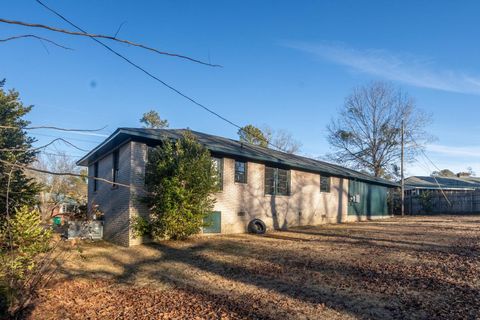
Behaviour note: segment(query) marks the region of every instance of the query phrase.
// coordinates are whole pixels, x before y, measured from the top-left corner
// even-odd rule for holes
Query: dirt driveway
[[[275,232],[262,236],[247,235],[219,236],[195,239],[185,242],[171,242],[126,248],[119,247],[103,242],[84,245],[83,259],[77,254],[62,264],[58,276],[48,289],[43,290],[30,314],[31,319],[47,318],[78,319],[168,319],[172,318],[227,319],[480,319],[480,216],[436,216],[397,218],[379,221],[302,228]]]

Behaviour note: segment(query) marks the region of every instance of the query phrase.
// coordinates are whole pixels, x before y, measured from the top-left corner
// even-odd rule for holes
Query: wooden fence
[[[421,190],[416,194],[407,194],[405,197],[405,212],[408,214],[426,214],[430,213],[439,214],[474,213],[480,213],[480,189],[476,190],[466,190],[444,191],[444,193],[438,190],[433,190],[429,191]]]

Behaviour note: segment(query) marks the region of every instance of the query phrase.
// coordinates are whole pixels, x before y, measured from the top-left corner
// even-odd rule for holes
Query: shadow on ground
[[[203,238],[185,242],[165,242],[129,248],[123,248],[104,243],[86,245],[84,253],[86,260],[79,259],[59,265],[59,278],[68,280],[101,278],[113,279],[115,283],[156,288],[177,288],[201,295],[213,303],[220,303],[224,309],[233,310],[242,318],[294,318],[427,319],[476,319],[480,308],[479,254],[480,228],[480,217],[469,217],[467,222],[455,217],[440,217],[442,226],[432,227],[435,217],[423,223],[421,218],[396,219],[392,221],[303,228],[257,236],[244,235]]]

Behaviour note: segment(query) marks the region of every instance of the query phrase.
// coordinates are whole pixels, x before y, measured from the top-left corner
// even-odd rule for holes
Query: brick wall
[[[348,180],[332,176],[331,185],[331,190],[328,194],[320,192],[320,175],[291,169],[291,196],[265,195],[264,186],[264,177],[265,167],[262,163],[248,162],[247,184],[234,183],[234,159],[223,158],[223,190],[216,195],[215,211],[221,211],[221,233],[242,233],[247,231],[248,223],[255,218],[263,219],[269,229],[280,229],[294,226],[315,225],[327,223],[347,222],[348,187]],[[105,215],[104,238],[115,243],[127,246],[145,242],[149,239],[134,237],[130,229],[130,218],[138,215],[148,218],[148,210],[140,200],[143,195],[145,165],[147,158],[147,145],[137,142],[130,142],[120,147],[120,162],[119,183],[131,184],[133,188],[118,187],[114,189],[107,183],[99,182],[97,191],[93,193],[93,183],[89,182],[89,209],[96,203]],[[113,158],[111,153],[99,161],[99,177],[111,180]],[[93,164],[89,169],[89,175],[93,175]]]
[[[291,196],[265,195],[264,188],[264,164],[248,162],[247,179],[247,184],[234,183],[234,159],[224,158],[224,177],[223,190],[216,195],[215,211],[222,211],[222,233],[239,233],[246,232],[248,224],[254,218],[262,219],[266,224],[268,228],[280,229],[294,226],[311,225],[326,223],[346,222],[348,194],[348,180],[332,177],[330,193],[320,193],[320,175],[291,169]]]
[[[104,239],[120,245],[129,246],[130,203],[131,197],[129,188],[119,186],[113,187],[111,183],[97,181],[97,191],[93,191],[93,179],[90,179],[88,186],[88,202],[89,212],[92,212],[93,207],[98,204],[98,209],[104,213]],[[131,174],[131,144],[127,143],[119,148],[119,167],[118,182],[124,184],[130,184]],[[113,174],[113,154],[111,153],[98,160],[98,177],[111,181]],[[89,176],[94,176],[94,167],[92,164],[89,168]]]
[[[130,184],[135,188],[131,189],[129,209],[131,218],[139,216],[148,219],[148,209],[146,205],[142,203],[142,198],[145,194],[144,190],[145,180],[145,166],[147,158],[147,147],[145,144],[137,142],[130,142],[132,155],[131,160]],[[129,239],[129,244],[132,245],[148,242],[150,240],[145,237],[136,237],[130,230]]]

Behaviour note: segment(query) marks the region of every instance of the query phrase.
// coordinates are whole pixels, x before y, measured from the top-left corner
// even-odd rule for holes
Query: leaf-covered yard
[[[84,245],[84,259],[74,253],[68,261],[61,263],[57,276],[41,293],[27,317],[31,319],[153,319],[256,319],[359,319],[478,319],[480,315],[480,216],[437,216],[397,218],[379,221],[303,228],[274,232],[263,236],[241,235],[198,238],[184,242],[170,242],[127,248],[119,247],[103,242]]]

